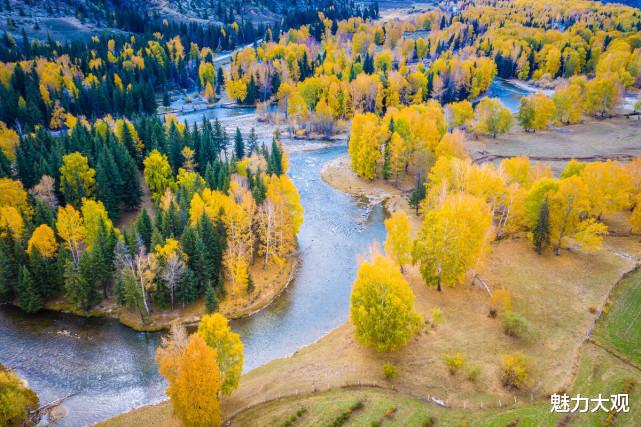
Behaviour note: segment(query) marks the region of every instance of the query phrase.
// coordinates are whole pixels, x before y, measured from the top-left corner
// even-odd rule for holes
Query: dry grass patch
[[[563,158],[594,156],[609,157],[618,154],[633,156],[641,156],[641,121],[622,118],[615,118],[606,120],[598,120],[590,119],[584,123],[550,129],[533,133],[517,128],[508,134],[499,136],[495,139],[484,137],[477,139],[469,136],[467,146],[473,158],[479,157],[483,154],[492,154],[511,157],[525,155],[532,157],[542,156],[548,158],[552,157]],[[556,173],[560,173],[565,166],[567,160],[548,162]]]

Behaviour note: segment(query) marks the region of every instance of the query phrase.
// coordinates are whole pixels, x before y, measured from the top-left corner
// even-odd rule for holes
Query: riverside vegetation
[[[300,425],[435,425],[437,419],[456,424],[516,425],[595,422],[605,425],[639,422],[641,413],[562,416],[550,413],[544,400],[555,391],[631,393],[637,399],[639,376],[634,334],[626,332],[637,323],[631,309],[617,300],[621,293],[638,300],[641,217],[641,160],[569,161],[555,177],[550,165],[519,156],[488,164],[471,157],[469,138],[499,139],[517,124],[527,133],[544,132],[552,126],[578,126],[587,116],[604,121],[616,114],[626,94],[641,87],[641,12],[634,8],[577,0],[563,0],[551,5],[538,0],[477,1],[454,8],[439,8],[401,20],[373,21],[367,13],[341,20],[329,10],[318,12],[316,21],[278,34],[267,28],[262,41],[233,53],[229,67],[214,67],[214,49],[159,32],[129,37],[95,37],[80,46],[49,41],[18,44],[5,36],[1,77],[0,222],[0,296],[31,313],[58,304],[88,316],[102,300],[113,300],[148,324],[155,314],[201,301],[207,312],[191,337],[177,324],[156,352],[161,374],[168,380],[169,403],[143,408],[108,421],[106,425],[173,424],[203,427],[222,424]],[[219,121],[187,125],[170,113],[162,120],[155,115],[157,91],[169,106],[168,86],[182,86],[189,79],[210,103],[225,95],[238,103],[257,106],[257,115],[284,125],[290,136],[332,135],[348,130],[349,171],[336,172],[371,190],[383,189],[400,201],[385,224],[388,233],[383,250],[374,245],[359,265],[350,300],[350,321],[290,358],[274,361],[243,376],[243,342],[217,310],[222,299],[246,298],[260,287],[251,272],[256,268],[283,267],[294,254],[303,213],[298,192],[287,175],[288,158],[279,131],[267,145],[252,132],[229,137]],[[555,87],[551,94],[535,93],[522,99],[516,118],[498,99],[482,97],[496,76]],[[140,210],[132,226],[118,228],[118,220]],[[627,272],[633,278],[611,291]]]

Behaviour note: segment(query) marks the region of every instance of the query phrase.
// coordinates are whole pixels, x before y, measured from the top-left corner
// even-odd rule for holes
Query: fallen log
[[[78,394],[74,392],[67,395],[61,398],[57,399],[39,407],[37,409],[30,411],[30,415],[32,416],[49,411],[54,408],[61,405],[64,401]]]

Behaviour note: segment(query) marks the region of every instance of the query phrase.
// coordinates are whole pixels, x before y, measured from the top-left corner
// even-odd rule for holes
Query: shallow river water
[[[275,358],[288,356],[300,347],[313,342],[347,319],[350,287],[355,275],[357,254],[363,253],[372,241],[384,239],[383,210],[379,205],[370,210],[367,205],[330,188],[319,176],[322,165],[347,151],[344,145],[321,150],[291,153],[289,173],[300,192],[306,218],[298,237],[301,254],[301,263],[297,277],[284,293],[268,308],[247,319],[232,322],[233,328],[240,333],[245,346],[245,371],[250,370]],[[160,338],[159,334],[137,333],[112,320],[100,319],[82,319],[69,315],[48,312],[35,315],[27,315],[14,308],[2,306],[0,310],[0,363],[13,368],[28,381],[44,403],[74,392],[79,393],[64,403],[69,412],[62,426],[80,426],[90,424],[138,406],[163,400],[165,384],[157,371],[154,354]]]

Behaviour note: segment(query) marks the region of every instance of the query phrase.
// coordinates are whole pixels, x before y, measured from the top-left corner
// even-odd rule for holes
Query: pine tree
[[[108,229],[104,221],[102,219],[99,225],[98,234],[91,254],[92,258],[92,265],[94,269],[95,279],[97,283],[102,285],[104,298],[108,298],[108,288],[113,279],[114,267],[114,251],[116,240],[112,231]]]
[[[282,153],[275,138],[273,138],[271,150],[269,158],[268,167],[268,174],[271,175],[273,174],[280,175],[283,173],[282,168]]]
[[[426,191],[425,186],[420,174],[417,174],[417,177],[415,187],[410,194],[409,203],[410,207],[414,208],[417,216],[418,215],[419,205],[420,207],[420,202],[424,199],[426,195]]]
[[[546,198],[541,205],[534,230],[533,231],[533,241],[536,252],[540,255],[542,252],[545,246],[549,245],[550,241],[550,230],[549,207],[548,199]]]
[[[64,273],[65,281],[65,296],[67,300],[77,308],[86,313],[95,297],[95,290],[91,282],[93,270],[93,260],[88,252],[84,252],[80,260],[80,267],[76,267],[72,262],[68,263]]]
[[[253,153],[257,150],[258,143],[258,139],[254,127],[252,127],[248,138],[248,156],[251,157]]]
[[[26,266],[21,266],[20,271],[17,293],[18,303],[19,307],[30,313],[34,313],[43,308],[43,303],[41,295],[38,291],[37,286],[31,274]]]
[[[205,303],[208,314],[216,311],[218,307],[218,302],[217,297],[212,286],[211,287],[211,282],[207,282],[207,285],[205,289]]]
[[[41,255],[37,248],[33,248],[29,256],[29,271],[37,289],[43,300],[55,297],[60,292],[62,285],[62,278],[58,268],[56,258],[47,259]]]
[[[151,249],[151,240],[153,225],[152,227],[151,219],[146,209],[142,209],[137,219],[134,227],[136,232],[140,237],[143,243],[148,250]]]
[[[251,272],[249,272],[248,277],[247,289],[247,293],[250,294],[255,290],[255,284]]]
[[[183,277],[181,285],[177,291],[177,299],[182,303],[183,307],[187,304],[190,304],[196,300],[198,296],[198,280],[194,272],[189,268],[187,268]]]
[[[243,138],[239,128],[237,126],[234,142],[234,151],[236,158],[240,160],[241,159],[245,156],[245,148]]]

